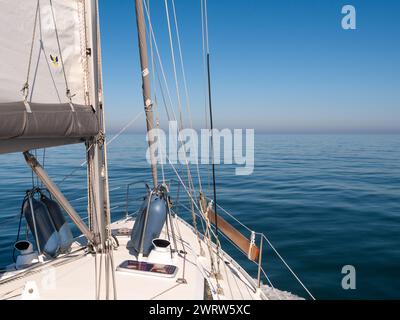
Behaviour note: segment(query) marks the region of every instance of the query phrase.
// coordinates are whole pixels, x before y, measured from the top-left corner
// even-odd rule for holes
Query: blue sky
[[[215,121],[218,128],[254,128],[259,132],[285,133],[332,132],[400,132],[400,18],[400,2],[396,0],[244,0],[208,0],[210,42]],[[134,6],[134,0],[100,0],[101,31],[103,58],[103,71],[108,127],[116,131],[143,109],[142,101]],[[200,0],[175,0],[178,17],[194,122],[195,127],[204,127],[204,96],[202,58]],[[162,58],[168,72],[170,89],[174,89],[163,0],[151,0],[152,19]],[[357,13],[357,30],[342,30],[341,25],[341,8],[348,3],[356,7]],[[141,132],[144,127],[144,119],[130,130]],[[160,118],[166,119],[165,114],[160,110]]]

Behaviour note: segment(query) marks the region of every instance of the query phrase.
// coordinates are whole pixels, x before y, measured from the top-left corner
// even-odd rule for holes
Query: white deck
[[[153,300],[200,300],[205,299],[205,281],[207,281],[214,300],[228,300],[281,299],[283,293],[277,290],[269,291],[268,297],[258,289],[252,278],[225,253],[221,252],[220,269],[220,277],[216,280],[211,274],[210,257],[206,244],[202,241],[204,256],[200,255],[200,246],[195,233],[191,227],[181,219],[175,218],[174,223],[177,236],[178,249],[187,253],[186,255],[180,254],[175,254],[174,264],[178,267],[178,273],[172,278],[165,278],[149,274],[128,273],[116,271],[116,286],[118,299]],[[0,282],[7,281],[0,285],[0,299],[16,299],[27,298],[22,295],[27,286],[35,288],[33,294],[27,296],[50,300],[87,300],[96,298],[95,259],[99,265],[101,257],[86,253],[77,241],[70,254],[35,266],[28,271],[13,271],[0,275]],[[130,254],[127,245],[129,236],[117,236],[120,246],[113,252],[115,268],[124,261],[137,259],[134,255]],[[114,231],[123,228],[132,228],[134,221],[130,219],[117,222],[111,225]],[[165,227],[160,238],[167,238]],[[105,292],[105,285],[103,280],[101,291]],[[217,281],[222,290],[217,291]],[[182,283],[179,279],[185,279],[187,283]],[[105,299],[105,294],[103,293],[100,298]],[[17,273],[19,277],[15,277]]]

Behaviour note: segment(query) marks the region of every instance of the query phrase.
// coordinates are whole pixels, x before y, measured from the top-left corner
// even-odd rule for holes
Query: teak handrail
[[[228,222],[219,215],[217,215],[218,223],[218,227],[221,232],[236,245],[245,253],[248,254],[249,259],[258,263],[259,252],[260,252],[259,248],[254,244],[239,231]],[[208,217],[212,224],[215,224],[216,216],[213,210],[209,208]]]

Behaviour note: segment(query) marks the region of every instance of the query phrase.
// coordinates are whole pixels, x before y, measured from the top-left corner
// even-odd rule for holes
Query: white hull
[[[174,254],[173,262],[178,268],[177,273],[171,278],[145,273],[131,273],[116,271],[115,276],[117,299],[128,300],[201,300],[205,299],[222,300],[239,300],[300,299],[295,296],[266,286],[262,289],[257,288],[256,282],[227,254],[220,250],[220,274],[217,278],[212,275],[211,261],[208,247],[204,241],[200,240],[202,251],[194,229],[180,218],[173,218],[178,249],[187,254]],[[96,279],[100,274],[99,267],[105,256],[88,254],[78,240],[74,245],[70,254],[33,266],[28,270],[15,271],[11,269],[7,272],[0,275],[0,299],[32,299],[55,300],[87,300],[96,299]],[[123,262],[127,260],[137,260],[136,256],[132,255],[127,247],[129,236],[116,235],[120,245],[113,253],[115,270]],[[134,223],[133,218],[116,222],[111,225],[114,234],[119,230],[125,228],[131,229]],[[113,299],[112,285],[110,285],[108,296],[104,279],[100,284],[100,299]],[[160,238],[168,238],[165,227]],[[212,249],[214,256],[217,251],[213,244]],[[102,273],[103,280],[105,272],[103,268]]]

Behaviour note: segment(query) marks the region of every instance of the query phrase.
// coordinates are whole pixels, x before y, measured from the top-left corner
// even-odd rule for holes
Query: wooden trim
[[[229,223],[224,219],[221,216],[217,215],[218,221],[218,227],[221,232],[242,250],[245,254],[249,256],[249,259],[258,263],[259,252],[259,248],[255,245],[251,246],[251,241],[247,238]],[[209,210],[208,217],[211,223],[215,225],[216,216],[213,210]]]

